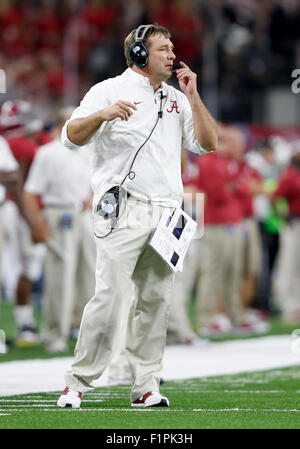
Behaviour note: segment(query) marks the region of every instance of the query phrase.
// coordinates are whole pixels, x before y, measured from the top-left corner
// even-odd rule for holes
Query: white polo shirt
[[[72,152],[63,146],[59,138],[39,148],[32,163],[24,188],[25,191],[34,194],[41,195],[44,206],[76,206],[80,204],[91,195],[91,188],[90,184],[91,178],[90,153],[83,148]]]
[[[9,171],[7,172],[18,170],[19,166],[17,161],[13,155],[9,146],[5,139],[1,136],[0,137],[0,170],[3,171]],[[5,201],[6,191],[6,190],[4,186],[0,184],[0,204],[1,204]]]
[[[69,149],[79,148],[67,138],[67,125],[70,120],[88,116],[111,105],[119,100],[129,101],[136,104],[137,109],[127,122],[117,118],[111,121],[103,122],[89,143],[92,153],[92,188],[94,192],[94,207],[105,192],[112,187],[121,183],[128,172],[132,161],[136,152],[149,136],[156,122],[160,105],[160,91],[167,97],[162,100],[163,114],[151,136],[138,154],[132,168],[135,174],[134,180],[127,177],[123,185],[133,196],[144,201],[149,201],[172,207],[176,207],[181,205],[183,194],[183,188],[181,178],[181,151],[182,147],[196,153],[203,154],[207,152],[200,145],[195,138],[191,107],[185,94],[163,82],[160,89],[155,93],[148,78],[135,72],[129,68],[119,76],[111,78],[97,84],[90,89],[65,125],[62,132],[62,142]]]

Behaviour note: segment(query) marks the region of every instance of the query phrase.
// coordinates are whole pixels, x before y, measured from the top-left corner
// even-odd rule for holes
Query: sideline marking
[[[230,412],[234,411],[241,412],[253,412],[257,413],[268,412],[300,412],[300,410],[296,409],[243,409],[239,408],[219,409],[193,409],[189,410],[177,409],[168,409],[166,410],[150,408],[109,408],[102,408],[104,409],[96,408],[81,408],[77,409],[67,408],[63,408],[57,407],[56,409],[52,408],[51,409],[45,408],[41,411],[50,412],[66,412],[64,413],[73,412],[85,412],[89,411],[96,412],[121,411],[128,412],[165,412],[163,413],[172,412],[182,412],[186,413],[193,412]],[[0,411],[28,412],[32,412],[32,409],[21,409],[13,408],[11,409],[0,409]]]
[[[5,399],[0,399],[0,402],[3,403],[3,402],[10,403],[31,403],[35,402],[42,403],[51,403],[51,402],[55,403],[58,401],[55,399],[50,400],[36,399],[29,400],[27,399],[24,400],[20,399],[11,399],[13,400]],[[102,402],[104,401],[100,399],[94,399],[90,401],[89,400],[85,402],[91,402],[95,403]]]
[[[300,410],[296,409],[246,409],[236,408],[233,408],[229,409],[193,409],[193,411],[210,412],[228,412],[232,411],[251,412],[300,412]]]

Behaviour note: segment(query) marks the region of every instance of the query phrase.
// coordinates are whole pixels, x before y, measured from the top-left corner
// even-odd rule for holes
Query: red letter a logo
[[[177,101],[176,100],[172,101],[174,100],[170,100],[172,104],[171,105],[169,109],[167,109],[167,112],[171,113],[174,110],[176,110],[176,113],[179,113],[180,111],[178,109]]]

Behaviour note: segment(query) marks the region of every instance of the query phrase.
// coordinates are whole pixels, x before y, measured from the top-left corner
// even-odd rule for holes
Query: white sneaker
[[[63,407],[80,408],[82,393],[79,392],[71,389],[68,388],[70,387],[66,387],[64,391],[62,393],[57,402],[58,407]]]
[[[68,347],[66,343],[62,341],[58,340],[56,341],[50,342],[45,344],[45,348],[46,352],[51,353],[62,352],[66,352],[68,351]]]
[[[153,391],[147,393],[139,398],[135,401],[131,403],[132,408],[133,407],[152,407],[150,406],[168,407],[169,405],[169,401],[166,397],[161,395],[158,391]]]
[[[38,333],[35,327],[26,325],[21,327],[18,337],[15,339],[14,344],[17,347],[24,347],[38,344],[42,342],[41,336]]]
[[[263,334],[268,333],[271,327],[269,321],[264,321],[258,317],[258,315],[251,310],[248,309],[244,314],[242,322],[238,325],[234,327],[234,333],[240,335],[244,335]]]
[[[205,325],[198,330],[199,334],[205,337],[221,336],[221,337],[228,334],[232,331],[232,324],[229,318],[224,314],[218,313],[220,314],[215,314],[207,325]]]

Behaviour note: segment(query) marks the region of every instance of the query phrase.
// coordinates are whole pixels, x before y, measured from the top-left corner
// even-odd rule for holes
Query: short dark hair
[[[171,34],[166,28],[155,23],[156,24],[150,24],[150,25],[147,31],[143,40],[144,43],[147,47],[147,41],[150,36],[156,35],[158,34],[163,36],[169,39],[171,38]],[[132,45],[135,41],[135,37],[136,31],[138,29],[133,29],[130,33],[126,38],[124,42],[124,52],[126,60],[128,67],[132,67],[134,65],[130,57],[129,50]]]

